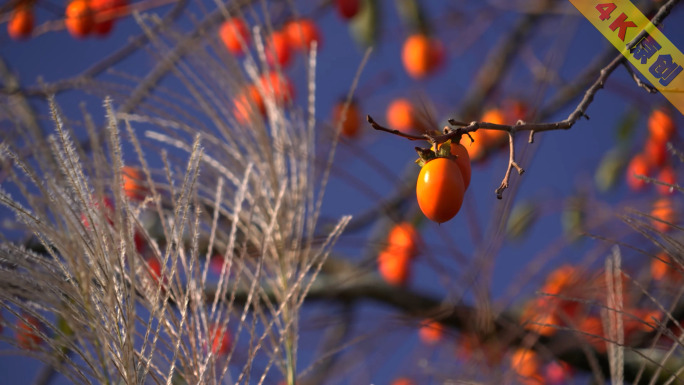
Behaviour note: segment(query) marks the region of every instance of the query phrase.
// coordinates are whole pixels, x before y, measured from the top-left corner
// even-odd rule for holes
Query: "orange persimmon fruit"
[[[505,124],[505,115],[499,108],[489,109],[490,110],[485,111],[481,119],[482,122],[485,122],[502,125]],[[506,131],[496,130],[486,130],[487,134],[486,139],[489,142],[485,144],[489,147],[493,147],[497,146],[506,141],[508,137],[508,133]]]
[[[651,212],[651,216],[655,219],[652,219],[652,224],[658,231],[662,232],[666,232],[672,229],[670,224],[676,222],[676,213],[671,200],[667,198],[660,198],[654,203]]]
[[[346,101],[341,101],[335,104],[333,108],[333,124],[336,126],[343,118],[341,133],[346,137],[352,138],[357,135],[361,126],[361,118],[358,106],[356,102],[352,100],[349,104],[346,111],[346,115],[342,116],[345,106]]]
[[[249,123],[253,112],[257,113],[263,116],[266,112],[264,101],[256,85],[251,84],[244,88],[234,100],[234,115],[240,124],[245,124]]]
[[[271,65],[275,65],[277,63],[282,67],[286,67],[290,64],[291,50],[287,35],[281,31],[274,31],[268,39],[266,50],[266,55],[268,60]]]
[[[359,11],[361,7],[360,0],[335,0],[335,3],[338,14],[344,19],[347,20],[352,19]]]
[[[395,253],[407,253],[412,259],[418,252],[419,235],[414,226],[407,222],[402,222],[393,226],[388,235],[387,243],[387,249]]]
[[[133,167],[129,166],[124,166],[121,171],[122,173],[123,185],[124,193],[131,199],[137,201],[142,201],[147,194],[147,190],[142,184],[143,176],[138,170]]]
[[[392,101],[389,105],[386,112],[386,119],[390,128],[406,133],[410,133],[411,131],[416,129],[415,111],[412,103],[408,100],[404,98],[399,98]]]
[[[83,38],[92,32],[95,23],[93,10],[87,0],[74,0],[66,7],[66,15],[65,24],[68,31],[73,37],[79,38]]]
[[[682,273],[679,267],[666,252],[660,252],[657,256],[651,259],[650,269],[652,278],[657,281],[667,280],[673,282],[679,282],[682,278]]]
[[[318,45],[318,49],[320,49],[321,43],[320,33],[316,24],[310,19],[300,19],[295,21],[291,21],[286,24],[283,29],[289,44],[293,48],[299,50],[309,50],[313,41],[316,41]]]
[[[416,190],[417,198],[419,206],[424,215],[434,222],[443,223],[454,217],[459,211],[462,205],[465,191],[465,184],[459,167],[455,160],[444,158],[436,158],[428,162],[422,167],[417,181]]]
[[[425,34],[420,33],[409,36],[405,41],[402,48],[402,62],[407,73],[412,77],[418,79],[424,78],[435,70],[439,65],[443,57],[443,48],[441,48],[441,43],[437,42]]]
[[[656,168],[662,167],[666,164],[667,160],[667,155],[666,142],[660,142],[650,137],[645,143],[643,153],[647,161],[649,161],[650,165]]]
[[[665,252],[661,252],[656,257],[651,259],[650,268],[651,276],[654,280],[659,281],[664,279],[667,275],[670,270],[671,258]]]
[[[650,136],[655,141],[663,143],[669,141],[672,137],[675,131],[675,127],[674,122],[670,114],[666,111],[662,109],[656,109],[651,112],[648,121],[648,128]]]
[[[94,19],[93,32],[100,36],[107,36],[111,31],[114,24],[117,10],[126,6],[127,0],[91,0],[90,5],[94,15]]]
[[[232,339],[229,331],[217,324],[215,324],[210,327],[209,334],[211,341],[211,345],[212,353],[216,355],[223,355],[229,353],[232,345]]]
[[[646,181],[637,177],[637,175],[644,176],[649,176],[651,171],[650,165],[646,157],[642,154],[636,154],[630,161],[627,167],[626,175],[627,183],[630,189],[634,191],[639,191],[643,189],[646,185]]]
[[[427,321],[422,323],[418,333],[419,333],[419,337],[422,342],[427,345],[433,345],[440,341],[444,334],[444,326],[440,323],[436,321],[432,320]]]
[[[532,350],[523,348],[517,348],[511,356],[511,367],[516,373],[522,377],[535,377],[539,372],[540,367],[537,353]]]
[[[234,17],[223,22],[220,27],[219,31],[219,35],[222,41],[228,50],[230,52],[235,55],[242,55],[250,41],[249,31],[244,21],[240,18]]]
[[[410,268],[410,256],[405,253],[397,253],[390,250],[382,250],[378,256],[378,265],[379,273],[386,282],[392,285],[399,286],[404,286],[409,278]]]
[[[274,71],[274,72],[263,73],[259,80],[264,90],[266,97],[274,97],[277,103],[289,103],[293,98],[294,94],[294,90],[291,84],[285,75],[281,75]]]
[[[40,335],[40,331],[42,330],[42,326],[40,322],[36,317],[26,314],[17,322],[16,337],[17,342],[20,347],[27,350],[36,350],[39,345],[43,342],[43,338]]]
[[[432,58],[430,47],[430,42],[429,37],[423,34],[417,34],[408,37],[404,43],[402,50],[402,60],[404,67],[410,76],[417,78],[421,78],[426,76],[430,70]]]
[[[466,147],[459,143],[456,144],[452,142],[450,146],[450,153],[457,158],[455,160],[461,172],[463,179],[466,190],[469,186],[471,178],[471,164],[470,157],[468,151]]]
[[[415,382],[405,377],[399,377],[401,378],[394,379],[391,383],[391,385],[415,385]]]
[[[657,184],[656,187],[657,191],[662,195],[671,195],[674,193],[674,189],[670,185],[676,185],[676,176],[675,172],[671,166],[664,166],[661,170],[657,176],[656,179],[660,181],[669,184],[667,185]]]
[[[12,39],[19,40],[28,38],[32,33],[34,25],[34,14],[31,7],[23,5],[19,5],[13,10],[7,26],[9,35]]]

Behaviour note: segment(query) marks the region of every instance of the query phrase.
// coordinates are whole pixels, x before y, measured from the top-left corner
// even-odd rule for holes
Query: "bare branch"
[[[429,142],[429,137],[426,135],[420,136],[408,134],[402,132],[398,130],[393,130],[382,126],[375,122],[369,114],[366,118],[371,125],[375,130],[383,131],[411,140],[428,140]]]

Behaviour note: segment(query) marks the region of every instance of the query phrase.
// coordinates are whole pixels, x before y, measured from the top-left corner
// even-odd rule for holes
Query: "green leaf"
[[[359,12],[349,23],[350,33],[357,44],[364,49],[375,44],[377,41],[380,29],[379,7],[378,0],[362,0],[361,8]]]
[[[395,0],[395,4],[399,15],[402,21],[410,31],[417,31],[428,34],[429,25],[426,22],[425,14],[419,4],[416,0]]]
[[[576,241],[584,230],[585,215],[584,211],[585,207],[585,198],[582,196],[569,197],[564,207],[561,218],[563,230],[566,236],[572,241]]]
[[[61,316],[59,316],[57,320],[57,329],[66,336],[72,336],[74,333],[73,329],[70,326],[65,319]]]
[[[634,134],[636,126],[639,120],[640,115],[637,108],[629,108],[621,117],[617,125],[616,130],[616,138],[618,143],[622,144],[628,142]]]
[[[522,240],[528,233],[530,228],[537,218],[538,212],[536,208],[536,205],[529,201],[524,201],[515,205],[511,212],[506,229],[508,238],[512,240]]]
[[[624,172],[627,161],[627,154],[622,150],[618,148],[615,148],[605,153],[596,170],[594,177],[596,186],[600,191],[605,192],[610,190],[616,186]]]

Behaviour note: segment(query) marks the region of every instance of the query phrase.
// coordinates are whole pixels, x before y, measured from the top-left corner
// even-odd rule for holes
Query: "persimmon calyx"
[[[415,162],[422,168],[426,163],[434,159],[439,158],[447,158],[455,160],[459,157],[451,153],[451,140],[447,140],[441,144],[437,150],[433,150],[434,144],[432,148],[427,148],[415,147],[416,152],[418,153],[419,157]]]

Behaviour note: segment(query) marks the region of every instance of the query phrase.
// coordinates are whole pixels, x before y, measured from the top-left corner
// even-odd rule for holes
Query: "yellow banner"
[[[611,42],[647,80],[660,92],[684,115],[684,55],[665,36],[662,32],[658,29],[628,0],[599,1],[579,0],[569,1]],[[648,32],[630,51],[625,46],[630,42],[644,29]]]

